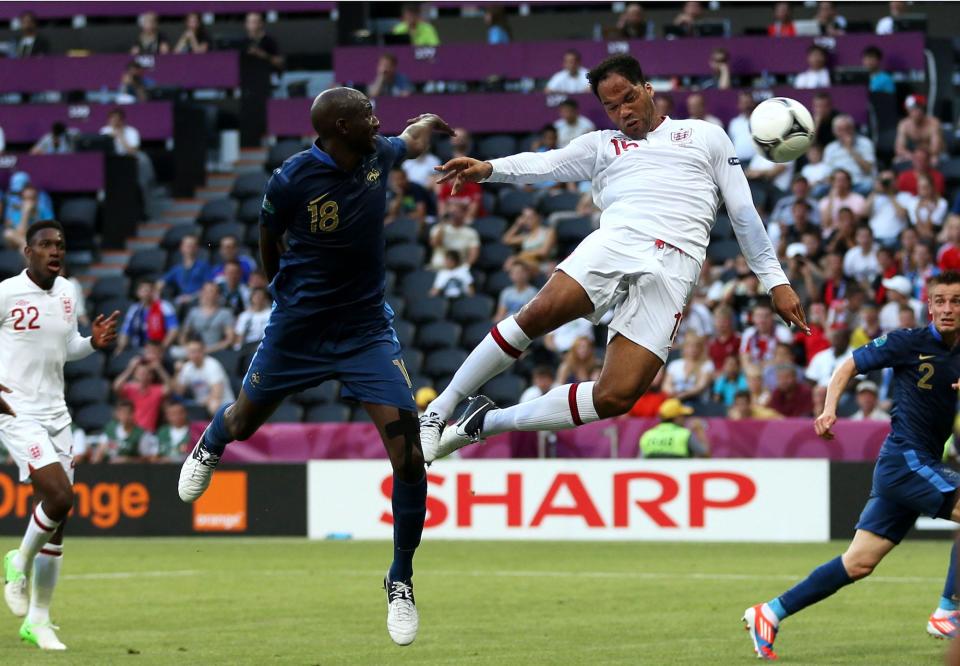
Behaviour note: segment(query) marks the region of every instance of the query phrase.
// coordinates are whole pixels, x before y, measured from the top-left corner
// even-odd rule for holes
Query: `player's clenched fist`
[[[837,419],[836,414],[830,414],[824,413],[815,419],[815,430],[817,435],[827,440],[832,440],[835,436],[831,430],[832,426],[836,423]]]
[[[2,396],[0,396],[0,415],[16,416],[14,410],[3,400]],[[4,385],[0,384],[0,394],[5,393],[11,393],[12,391]]]

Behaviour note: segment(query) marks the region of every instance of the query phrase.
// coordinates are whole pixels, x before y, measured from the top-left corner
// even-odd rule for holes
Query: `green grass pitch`
[[[400,649],[391,643],[385,630],[385,596],[379,586],[392,552],[390,544],[379,542],[312,542],[296,539],[86,539],[67,540],[62,578],[55,597],[53,617],[69,650],[66,654],[43,654],[17,640],[18,621],[0,606],[0,664],[302,664],[652,664],[755,664],[739,615],[747,605],[769,599],[844,547],[840,542],[813,545],[481,542],[426,541],[416,557],[416,594],[421,613],[420,636],[412,646]],[[925,635],[925,621],[940,595],[949,549],[946,542],[911,542],[899,547],[870,579],[787,621],[776,645],[784,664],[940,664],[945,645]],[[3,550],[16,544],[8,537]]]

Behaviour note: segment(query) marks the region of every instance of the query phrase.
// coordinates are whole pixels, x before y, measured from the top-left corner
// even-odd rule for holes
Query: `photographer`
[[[869,220],[870,227],[878,243],[884,247],[897,247],[900,233],[906,228],[908,221],[908,215],[905,205],[909,197],[897,192],[895,174],[890,170],[884,170],[879,176],[872,191],[866,201],[865,215]]]

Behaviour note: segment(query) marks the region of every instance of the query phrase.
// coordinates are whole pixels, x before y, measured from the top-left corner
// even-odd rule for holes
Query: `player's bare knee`
[[[602,419],[618,416],[627,413],[636,401],[632,393],[628,393],[622,390],[612,389],[604,384],[602,381],[598,381],[594,387],[593,399],[595,408],[599,417]]]
[[[879,562],[870,557],[856,554],[845,554],[843,558],[844,567],[848,575],[852,580],[860,580],[867,577],[872,574]]]
[[[53,520],[60,521],[65,518],[73,506],[74,500],[74,495],[72,487],[69,484],[46,491],[43,496],[42,503],[44,512]]]

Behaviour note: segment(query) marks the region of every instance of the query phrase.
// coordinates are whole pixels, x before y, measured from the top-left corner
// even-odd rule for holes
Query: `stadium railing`
[[[244,14],[251,11],[265,11],[311,13],[328,13],[336,9],[337,2],[312,1],[308,3],[296,0],[283,0],[243,2],[226,0],[209,2],[192,1],[172,3],[96,1],[90,2],[78,2],[58,1],[34,3],[28,7],[15,3],[0,4],[0,20],[9,20],[17,18],[28,8],[41,20],[50,19],[64,19],[76,16],[97,17],[134,17],[149,11],[162,16],[182,16],[191,12],[197,12],[219,14]]]
[[[18,171],[24,171],[30,174],[32,183],[41,189],[60,193],[95,192],[105,189],[105,155],[99,152],[84,152],[67,154],[49,155],[7,154],[0,156],[0,190],[5,189],[11,174]]]
[[[60,122],[82,133],[95,134],[107,124],[108,113],[117,106],[113,104],[56,104],[0,105],[0,123],[8,143],[32,143],[49,131],[53,123]],[[154,101],[123,106],[127,124],[137,129],[143,141],[163,140],[173,137],[174,128],[173,113],[173,103],[169,101]]]

